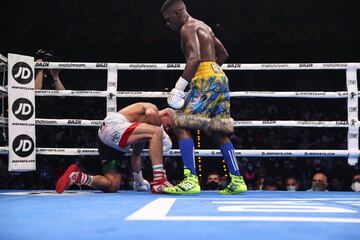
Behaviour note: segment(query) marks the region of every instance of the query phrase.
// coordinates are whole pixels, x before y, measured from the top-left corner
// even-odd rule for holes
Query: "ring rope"
[[[55,63],[45,62],[40,63],[36,63],[35,68],[52,69],[102,69],[110,71],[119,70],[183,70],[186,64],[174,63],[118,63],[69,63],[59,62]],[[360,67],[360,63],[300,63],[296,64],[225,64],[221,67],[225,70],[330,70],[347,69],[347,74],[354,72],[356,77],[356,69]],[[235,150],[236,156],[251,157],[349,157],[358,157],[360,153],[359,149],[352,149],[348,150]],[[286,97],[309,98],[346,98],[350,99],[349,92],[277,92],[247,91],[249,92],[233,92],[231,96],[256,97]],[[358,128],[357,120],[349,125],[348,121],[327,122],[317,121],[237,121],[235,125],[240,126],[275,126],[283,124],[287,126],[293,126],[293,125],[318,127],[325,126],[339,127]],[[36,153],[46,155],[98,155],[98,150],[91,148],[86,149],[74,148],[36,148]],[[166,92],[146,92],[112,91],[113,96],[122,97],[138,97],[150,96],[165,97],[169,94]],[[110,91],[78,91],[66,90],[69,96],[76,96],[80,94],[83,96],[91,96],[96,95],[101,97],[110,96]],[[221,156],[221,152],[217,150],[205,150],[195,150],[195,156],[211,156],[216,157]],[[36,91],[37,95],[48,96],[48,94],[60,94],[58,96],[64,96],[61,91],[41,90],[41,92]],[[165,156],[180,156],[180,150],[176,149],[169,151]],[[7,147],[0,147],[0,154],[7,154]],[[85,120],[84,124],[90,124],[85,121],[93,121],[93,123],[100,120]],[[351,97],[359,91],[351,91]],[[148,148],[142,153],[148,156]],[[72,119],[58,119],[61,121],[69,121]],[[71,123],[77,126],[78,122]],[[83,121],[77,119],[74,121]],[[49,119],[41,119],[44,121]]]
[[[327,128],[345,128],[349,127],[349,121],[308,121],[286,120],[241,120],[239,121],[234,121],[234,127],[313,127],[320,128],[324,127]],[[37,118],[35,120],[35,124],[41,126],[74,126],[95,127],[99,127],[103,120],[74,119],[57,119]],[[0,117],[0,125],[5,125],[9,122],[7,118]],[[359,126],[359,122],[352,122],[351,125]]]
[[[109,69],[109,66],[115,67],[118,70],[182,70],[185,68],[185,64],[181,63],[102,63],[60,62],[39,62],[35,64],[35,68],[48,69],[101,69],[105,70]],[[356,68],[360,68],[360,63],[306,63],[286,64],[278,63],[252,64],[232,63],[224,64],[220,67],[225,70],[327,70],[342,69],[346,69],[351,66]]]
[[[236,156],[243,157],[347,157],[351,155],[356,156],[360,156],[360,150],[355,150],[351,151],[345,150],[235,150]],[[97,148],[36,148],[36,154],[41,155],[56,155],[79,156],[94,156],[99,155]],[[221,151],[212,149],[194,149],[195,156],[218,157],[222,157]],[[166,156],[174,156],[178,157],[181,156],[179,149],[173,149],[163,155]],[[8,147],[0,147],[0,154],[8,154]],[[144,149],[141,155],[145,156],[149,156],[149,149]]]
[[[8,59],[4,56],[0,54],[0,61],[4,63],[7,63],[8,61]]]
[[[344,91],[333,92],[313,91],[284,92],[260,91],[235,91],[230,93],[231,97],[260,97],[283,98],[330,98],[348,98],[348,92]],[[83,97],[106,97],[110,95],[107,91],[85,90],[36,90],[35,93],[36,96],[60,96]],[[117,91],[116,97],[123,98],[167,98],[170,92],[157,92],[135,91]]]

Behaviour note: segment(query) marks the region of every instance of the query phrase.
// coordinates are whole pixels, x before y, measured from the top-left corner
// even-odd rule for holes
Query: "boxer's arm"
[[[186,55],[187,59],[186,60],[186,65],[184,70],[182,76],[185,80],[190,81],[193,77],[194,76],[201,61],[200,44],[197,31],[201,34],[202,29],[198,30],[188,27],[183,27],[180,34],[181,35],[181,39],[185,47]]]
[[[152,125],[159,126],[161,125],[159,116],[158,115],[158,110],[156,106],[152,104],[145,104],[144,107],[146,122],[147,123]]]
[[[140,155],[144,147],[144,143],[142,142],[140,143],[134,144],[132,150],[131,158],[131,162],[132,168],[134,172],[139,172],[141,169],[141,157]]]
[[[215,41],[214,44],[215,48],[216,60],[217,64],[220,66],[224,63],[229,56],[229,55],[227,51],[223,45],[218,38],[215,37]]]
[[[133,184],[133,189],[137,191],[147,191],[150,189],[150,185],[148,181],[144,179],[142,174],[141,167],[141,157],[140,155],[144,147],[144,142],[133,145],[133,151],[131,157],[131,161],[132,167],[133,173],[132,171],[134,181]]]

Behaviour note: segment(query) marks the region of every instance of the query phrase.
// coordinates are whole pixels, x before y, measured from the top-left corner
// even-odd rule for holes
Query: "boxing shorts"
[[[234,131],[234,121],[230,116],[230,96],[228,78],[217,63],[213,62],[201,62],[194,77],[190,83],[190,89],[185,98],[185,102],[183,108],[175,113],[175,125],[187,129],[198,129],[210,132],[220,132],[228,135]]]

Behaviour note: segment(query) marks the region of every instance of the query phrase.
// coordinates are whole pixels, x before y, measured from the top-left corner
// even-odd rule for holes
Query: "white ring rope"
[[[259,97],[282,98],[317,98],[321,99],[328,98],[348,98],[348,92],[344,91],[332,92],[314,91],[282,92],[260,91],[236,91],[230,93],[232,97]],[[106,97],[110,95],[107,91],[85,90],[36,90],[35,92],[36,96],[60,96],[83,97]],[[170,92],[164,92],[130,91],[117,91],[116,97],[121,98],[167,98]]]
[[[7,63],[8,61],[8,59],[4,56],[0,54],[0,61],[4,63]]]
[[[349,127],[348,121],[307,121],[287,120],[289,121],[273,120],[243,120],[239,121],[234,121],[234,127],[310,127],[323,128],[321,127],[330,128],[345,128]],[[36,125],[45,126],[77,126],[92,127],[90,126],[96,127],[100,126],[103,120],[98,120],[76,119],[56,119],[38,118],[34,121]],[[7,119],[0,116],[0,125],[7,125]],[[360,124],[357,122],[353,122],[350,124],[357,126]]]
[[[35,68],[50,69],[82,69],[105,70],[115,69],[120,70],[183,70],[186,64],[174,63],[87,63],[43,62],[41,63],[36,63]],[[225,64],[221,67],[225,70],[336,70],[355,69],[360,68],[360,63],[321,63],[273,64],[240,64]],[[349,150],[235,150],[236,156],[251,157],[359,157],[360,151],[356,149]],[[294,120],[288,121],[235,121],[235,127],[336,127],[359,128],[358,121],[351,121],[350,125],[348,121],[298,121]],[[236,92],[231,92],[231,97],[270,97],[275,98],[279,97],[286,98],[350,98],[348,91],[330,92],[282,92],[260,91],[240,91]],[[52,90],[36,90],[36,96],[60,96],[83,97],[106,97],[110,96],[110,92],[106,91],[82,90],[83,91],[67,90],[62,91]],[[103,120],[67,119],[36,119],[36,125],[69,126],[98,126]],[[36,148],[36,153],[42,155],[98,155],[98,150],[94,148],[80,149],[82,148]],[[166,98],[169,93],[165,92],[123,91],[118,91],[111,94],[116,93],[116,97],[161,98]],[[195,149],[195,156],[221,157],[221,152],[217,150]],[[168,153],[163,156],[180,156],[180,151],[177,149],[173,149]],[[0,154],[8,154],[8,147],[0,147]],[[0,117],[0,123],[7,123],[6,119]],[[148,149],[144,149],[143,155],[148,155]],[[0,92],[7,92],[7,88],[1,89],[0,87]],[[0,55],[0,60],[3,60],[4,56]]]
[[[346,150],[235,150],[236,156],[243,157],[347,157],[350,155],[358,156],[360,152],[359,150],[350,151]],[[82,156],[95,156],[99,154],[97,148],[36,148],[36,153],[40,155],[59,155]],[[209,149],[194,149],[195,156],[218,157],[223,156],[219,150]],[[166,156],[174,156],[178,157],[181,156],[179,149],[173,149],[163,155]],[[0,147],[0,154],[8,154],[8,147]],[[143,156],[148,156],[150,151],[146,148],[142,153]]]
[[[183,70],[186,64],[178,63],[83,63],[75,62],[77,63],[65,62],[39,62],[41,63],[36,63],[35,68],[52,69],[94,69],[92,70],[100,69],[107,70],[109,65],[113,65],[119,70]],[[230,63],[228,64],[224,64],[220,67],[225,70],[330,70],[347,69],[350,65],[356,68],[360,68],[360,63],[308,63],[286,64],[267,64],[250,64]]]

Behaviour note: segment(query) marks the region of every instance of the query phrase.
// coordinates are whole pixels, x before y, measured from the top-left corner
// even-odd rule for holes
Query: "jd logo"
[[[12,107],[12,111],[15,116],[19,119],[24,121],[29,119],[32,117],[34,110],[32,103],[27,99],[23,98],[19,98],[13,103]]]
[[[14,139],[12,146],[13,150],[16,154],[17,155],[21,157],[26,157],[30,155],[34,150],[34,142],[32,138],[27,135],[23,134],[18,136]]]
[[[19,62],[15,64],[12,69],[12,75],[13,77],[18,83],[23,84],[27,84],[32,81],[33,76],[33,72],[31,68],[27,63],[23,62]]]

